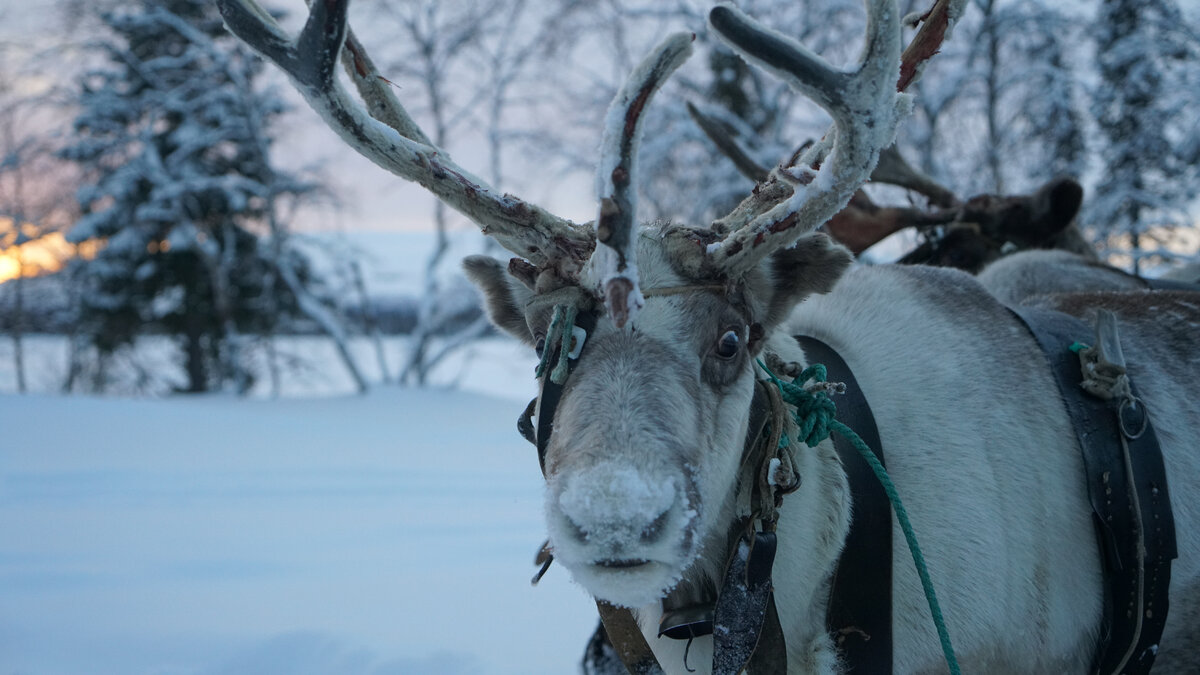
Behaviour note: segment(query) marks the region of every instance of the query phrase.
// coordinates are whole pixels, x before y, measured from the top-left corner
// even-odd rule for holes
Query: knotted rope
[[[830,432],[836,432],[848,440],[868,464],[885,490],[905,537],[921,581],[947,664],[952,675],[961,675],[931,579],[912,526],[895,486],[875,454],[854,431],[836,419],[836,405],[827,393],[832,387],[826,381],[826,368],[818,363],[807,367],[791,382],[782,381],[760,359],[758,364],[780,391],[784,401],[794,408],[793,417],[799,431],[796,437],[811,448],[830,436]]]
[[[578,345],[573,342],[576,335],[576,321],[581,311],[591,311],[595,298],[577,286],[567,285],[553,291],[541,293],[533,297],[526,305],[526,313],[546,311],[547,307],[551,313],[551,319],[544,338],[544,343],[535,372],[536,378],[541,378],[547,367],[552,367],[549,380],[558,385],[564,385],[570,371],[569,357],[574,348],[582,346],[582,340]],[[555,350],[556,343],[561,345],[556,362],[551,364]]]
[[[571,351],[572,336],[579,307],[573,304],[558,304],[553,307],[552,319],[544,338],[545,342],[538,364],[535,370],[535,376],[540,378],[550,363],[551,357],[555,352],[552,346],[557,340],[561,342],[557,362],[550,374],[551,381],[560,385],[565,383],[569,370],[568,356]]]

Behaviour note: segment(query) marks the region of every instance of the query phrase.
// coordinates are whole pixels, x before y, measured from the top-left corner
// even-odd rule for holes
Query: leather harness
[[[839,434],[834,434],[834,443],[846,474],[852,497],[852,521],[831,585],[831,593],[826,614],[826,627],[834,638],[849,672],[887,675],[893,672],[892,611],[892,511],[886,494],[870,467],[848,440]],[[836,399],[839,420],[857,432],[874,452],[881,463],[885,463],[882,443],[866,398],[845,361],[828,345],[812,337],[798,336],[798,341],[810,361],[826,365],[828,380],[846,383],[846,393]]]
[[[1088,394],[1079,386],[1084,377],[1078,356],[1070,350],[1070,345],[1093,340],[1093,332],[1085,322],[1059,311],[1014,306],[1012,310],[1036,339],[1050,365],[1082,451],[1089,496],[1100,547],[1105,585],[1104,614],[1092,674],[1146,674],[1154,662],[1167,614],[1171,562],[1177,555],[1175,531],[1161,449],[1143,404],[1140,419],[1133,430],[1121,419],[1127,404],[1120,401],[1106,401]]]

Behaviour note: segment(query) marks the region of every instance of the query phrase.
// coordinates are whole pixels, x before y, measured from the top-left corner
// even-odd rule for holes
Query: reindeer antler
[[[453,208],[472,220],[509,251],[565,278],[576,278],[595,246],[591,229],[553,215],[537,206],[507,194],[501,194],[453,162],[445,151],[431,144],[382,80],[365,51],[349,33],[347,14],[348,0],[319,0],[310,2],[309,16],[300,34],[294,40],[284,33],[272,17],[253,0],[218,0],[218,6],[229,30],[286,72],[312,108],[353,148],[379,166],[407,180],[418,183]],[[366,110],[349,96],[334,74],[338,55],[342,53],[349,75],[367,105]]]
[[[743,57],[771,71],[828,111],[834,119],[834,129],[800,156],[798,170],[775,171],[781,186],[771,191],[760,189],[727,217],[713,224],[714,233],[727,234],[723,240],[707,247],[707,264],[731,276],[739,276],[771,252],[789,245],[836,214],[870,175],[881,149],[891,144],[898,121],[908,112],[908,98],[895,92],[900,56],[900,32],[899,13],[894,0],[867,0],[868,23],[865,50],[855,71],[838,70],[795,41],[762,26],[731,6],[719,6],[710,12],[710,23],[715,32]]]
[[[638,284],[634,235],[636,207],[635,161],[641,132],[642,115],[651,98],[661,85],[691,54],[695,34],[678,33],[669,37],[654,49],[630,75],[610,106],[601,147],[602,155],[597,171],[597,194],[600,204],[596,229],[598,246],[591,259],[592,273],[610,314],[619,328],[643,305],[643,299]]]
[[[766,235],[791,231],[796,237],[815,226],[807,221],[817,220],[817,211],[812,204],[801,218],[796,205],[808,198],[797,195],[797,190],[812,191],[808,186],[833,147],[842,122],[835,114],[835,125],[819,143],[802,145],[784,165],[769,173],[757,166],[715,122],[696,109],[690,109],[692,116],[723,153],[734,161],[742,173],[758,183],[753,193],[730,214],[712,224],[712,236],[726,241],[719,243],[704,242],[711,253],[725,249],[742,255],[748,246],[757,247],[771,239]],[[777,72],[799,66],[799,70],[781,76],[796,85],[797,80],[811,84],[798,88],[825,107],[828,95],[819,92],[843,90],[847,81],[864,81],[878,29],[875,18],[868,20],[868,45],[856,74],[841,73],[810,53],[799,44],[757,26],[731,8],[717,8],[710,19],[716,32],[743,56]],[[837,201],[844,204],[853,196],[866,209],[851,206],[824,217],[836,239],[853,240],[855,250],[864,249],[895,230],[953,219],[953,210],[946,208],[927,214],[914,209],[877,209],[863,194],[850,191]],[[901,92],[918,78],[922,65],[935,53],[966,5],[964,0],[937,0],[929,11],[914,18],[923,25],[901,57],[896,90]],[[878,150],[878,162],[868,175],[872,181],[899,185],[926,195],[934,206],[955,207],[959,202],[951,192],[906,163],[893,146]],[[684,261],[683,266],[695,270],[711,269],[715,261],[706,259]],[[868,17],[878,17],[884,3],[868,2]],[[731,267],[733,272],[751,267],[761,254]],[[747,45],[744,49],[733,37],[740,33]],[[890,19],[897,15],[894,5],[884,15]],[[757,54],[752,47],[756,40],[764,40]],[[867,115],[878,114],[865,107],[860,112]],[[770,244],[762,254],[778,247]],[[733,31],[726,35],[724,27],[733,27]],[[882,83],[873,79],[874,87]]]

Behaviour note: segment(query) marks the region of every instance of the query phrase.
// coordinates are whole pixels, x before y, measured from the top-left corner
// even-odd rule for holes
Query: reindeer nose
[[[585,472],[581,472],[568,479],[558,497],[558,504],[563,515],[571,526],[573,534],[577,540],[618,550],[628,545],[651,544],[663,537],[678,495],[674,479],[648,476],[629,467],[618,465],[601,465]]]

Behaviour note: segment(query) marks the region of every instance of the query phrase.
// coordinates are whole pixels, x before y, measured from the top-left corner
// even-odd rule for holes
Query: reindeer
[[[888,468],[922,544],[957,658],[967,673],[1089,673],[1103,619],[1102,561],[1095,541],[1078,442],[1036,344],[1004,306],[964,272],[920,266],[851,267],[851,253],[815,229],[841,209],[867,177],[909,105],[897,88],[900,13],[894,0],[866,0],[869,19],[862,61],[844,72],[727,5],[711,10],[711,28],[746,58],[785,79],[829,111],[836,126],[792,166],[778,171],[730,215],[703,228],[663,222],[636,226],[633,184],[639,118],[655,88],[690,52],[690,34],[669,37],[634,73],[610,109],[599,173],[600,209],[594,227],[579,226],[489,187],[458,166],[414,125],[346,26],[346,0],[313,1],[303,32],[291,39],[251,0],[218,0],[228,28],[287,71],[305,98],[345,140],[377,164],[430,190],[517,256],[507,267],[479,256],[465,262],[496,324],[544,356],[536,436],[546,480],[545,506],[552,553],[611,615],[635,626],[662,671],[678,674],[720,658],[725,634],[678,641],[658,634],[664,596],[721,585],[724,567],[752,557],[772,521],[778,544],[772,589],[781,660],[758,672],[837,673],[843,667],[837,641],[825,625],[827,598],[855,508],[846,467],[828,440],[768,442],[761,466],[742,466],[757,391],[773,398],[784,379],[810,363],[793,335],[813,335],[843,354],[873,408]],[[1163,446],[1180,552],[1169,584],[1173,604],[1157,659],[1164,672],[1195,672],[1200,594],[1200,456],[1194,449],[1200,434],[1200,369],[1191,351],[1198,311],[1181,301],[1154,313],[1116,296],[1066,308],[1083,317],[1102,308],[1115,313],[1128,340],[1123,349]],[[899,551],[877,567],[892,572],[893,669],[899,673],[944,672],[943,656],[913,564]],[[354,103],[335,77],[338,52],[366,107]],[[793,419],[771,413],[771,441],[796,433]],[[956,9],[940,2],[924,26],[945,30]],[[714,672],[738,672],[746,663],[718,661]],[[773,512],[773,497],[792,490]]]
[[[1131,274],[1093,258],[1086,257],[1064,250],[1030,250],[1016,253],[998,260],[984,268],[977,277],[980,283],[1000,301],[1010,305],[1025,304],[1040,296],[1054,294],[1110,291],[1145,291],[1163,289],[1200,291],[1200,286],[1193,283],[1151,280]]]

